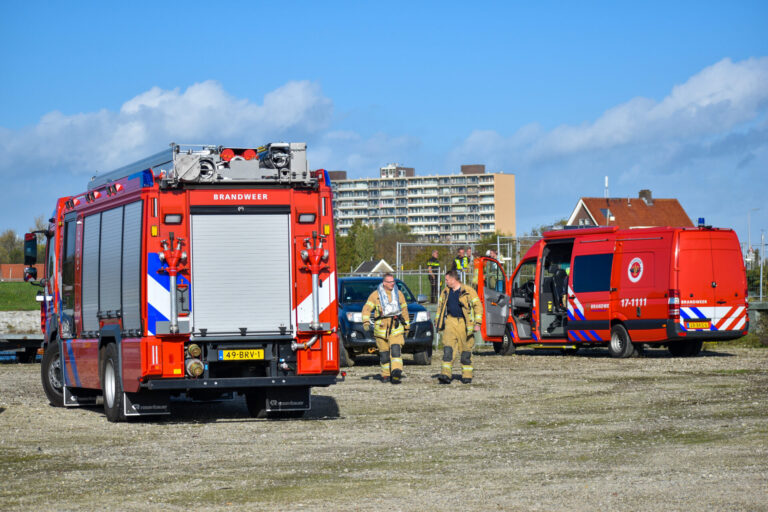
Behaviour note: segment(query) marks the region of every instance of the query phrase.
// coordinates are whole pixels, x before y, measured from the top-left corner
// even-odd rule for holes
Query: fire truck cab
[[[41,370],[43,388],[53,406],[86,406],[102,396],[108,420],[119,421],[131,416],[168,413],[169,397],[179,395],[206,400],[243,394],[252,416],[298,416],[310,407],[310,387],[335,384],[339,370],[334,238],[330,181],[324,170],[309,171],[304,143],[275,143],[257,148],[171,145],[170,149],[92,179],[86,192],[58,200],[47,231],[45,275],[40,277],[41,327],[46,341]],[[35,234],[26,235],[25,258],[27,265],[35,263]],[[29,269],[29,279],[37,279],[34,269]]]
[[[607,346],[613,357],[630,357],[647,345],[665,345],[673,356],[692,356],[698,354],[704,341],[731,340],[745,335],[748,329],[746,276],[737,235],[731,229],[695,228],[635,228],[600,227],[546,232],[541,240],[528,250],[508,280],[499,262],[490,258],[476,258],[475,263],[479,295],[484,304],[485,314],[481,330],[484,339],[493,342],[496,353],[511,354],[518,345],[530,345],[536,348],[561,348],[567,353],[574,352],[581,346]]]

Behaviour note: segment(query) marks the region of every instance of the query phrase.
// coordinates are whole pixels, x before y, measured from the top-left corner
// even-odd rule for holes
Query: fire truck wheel
[[[611,339],[609,345],[609,352],[612,357],[621,358],[627,358],[633,355],[635,351],[634,345],[632,343],[629,335],[624,326],[620,324],[613,325],[611,332]]]
[[[119,422],[125,420],[125,416],[123,408],[123,403],[124,399],[122,385],[122,380],[120,376],[117,348],[115,343],[108,343],[102,350],[101,380],[102,384],[104,412],[109,422]]]
[[[414,360],[415,364],[420,365],[430,365],[432,357],[432,352],[431,347],[426,350],[414,352]]]
[[[56,340],[47,345],[41,363],[41,376],[43,389],[51,405],[55,407],[63,407],[63,379],[61,366],[59,342]]]

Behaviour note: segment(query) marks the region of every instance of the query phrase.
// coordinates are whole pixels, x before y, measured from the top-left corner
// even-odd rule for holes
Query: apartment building
[[[330,175],[334,192],[334,214],[336,226],[340,234],[346,235],[356,219],[373,226],[385,222],[408,224],[414,233],[424,242],[472,242],[496,231],[512,236],[516,236],[515,178],[514,174],[486,173],[484,165],[463,165],[460,174],[427,176],[417,176],[413,168],[391,164],[380,168],[379,178],[347,179],[346,171],[332,171]]]

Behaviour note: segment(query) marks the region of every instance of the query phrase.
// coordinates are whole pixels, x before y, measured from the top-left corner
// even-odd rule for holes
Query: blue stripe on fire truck
[[[147,268],[147,328],[150,335],[156,334],[156,323],[159,321],[169,321],[170,313],[170,278],[168,274],[164,272],[157,271],[167,265],[160,261],[158,253],[148,253]],[[179,273],[177,280],[179,284],[185,284],[189,287],[189,280]],[[190,312],[192,307],[190,299]]]
[[[72,370],[72,373],[75,380],[75,387],[81,387],[79,376],[75,359],[70,339],[65,342],[66,348],[66,352],[68,356]],[[67,376],[66,367],[63,375]],[[65,379],[65,381],[69,379]]]

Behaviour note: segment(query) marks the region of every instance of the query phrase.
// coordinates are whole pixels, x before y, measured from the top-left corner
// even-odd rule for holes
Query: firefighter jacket
[[[470,286],[462,284],[460,290],[459,300],[468,334],[473,333],[475,325],[480,325],[483,318],[483,308],[480,300],[475,290]],[[446,286],[441,293],[438,302],[436,321],[437,330],[442,331],[445,327],[445,318],[448,314],[447,309],[447,302],[450,289]]]
[[[364,325],[373,319],[374,323],[373,333],[375,337],[382,338],[388,338],[389,336],[402,335],[409,328],[410,320],[406,301],[403,293],[396,288],[391,292],[387,292],[389,297],[392,292],[398,293],[401,312],[400,318],[392,317],[382,317],[382,307],[379,295],[378,290],[374,290],[368,298],[362,310],[362,321]]]

